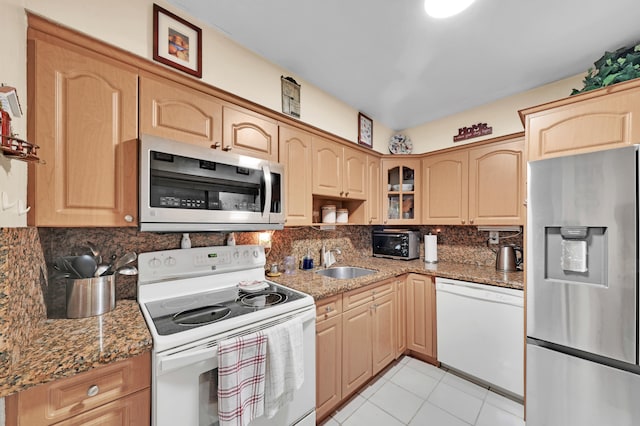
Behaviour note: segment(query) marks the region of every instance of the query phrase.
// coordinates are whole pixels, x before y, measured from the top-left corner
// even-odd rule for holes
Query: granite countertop
[[[314,272],[319,268],[309,271],[298,270],[292,275],[283,274],[269,279],[313,296],[317,300],[358,288],[407,273],[416,273],[439,277],[448,278],[522,290],[524,275],[522,271],[512,272],[499,272],[492,266],[480,266],[469,264],[442,262],[435,264],[427,264],[421,259],[407,261],[386,259],[374,257],[362,257],[349,259],[331,266],[354,266],[373,269],[378,272],[366,276],[353,279],[341,280],[322,276]]]
[[[20,356],[8,363],[7,368],[0,372],[0,398],[26,389],[32,386],[71,376],[91,369],[152,350],[152,339],[137,302],[133,300],[118,300],[114,310],[103,315],[79,319],[48,319],[43,321],[33,336],[28,346],[20,348]]]

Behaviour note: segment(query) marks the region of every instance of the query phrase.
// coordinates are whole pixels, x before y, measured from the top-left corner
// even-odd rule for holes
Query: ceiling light
[[[446,18],[457,14],[463,11],[471,5],[475,0],[425,0],[424,5],[426,13],[433,18]]]

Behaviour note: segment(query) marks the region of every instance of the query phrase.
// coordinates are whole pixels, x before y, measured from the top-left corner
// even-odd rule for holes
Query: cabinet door
[[[397,280],[396,287],[396,352],[395,357],[397,358],[405,352],[407,348],[407,320],[406,307],[407,301],[406,278]]]
[[[380,298],[376,298],[373,303],[372,330],[372,361],[373,375],[375,375],[395,359],[396,349],[396,316],[394,304],[394,294],[388,294]]]
[[[28,224],[36,226],[57,226],[80,227],[103,226],[135,226],[137,221],[137,135],[138,74],[136,69],[78,48],[73,50],[38,40],[29,43],[28,59],[29,73],[29,140],[40,146],[39,156],[47,163],[29,167],[28,190],[28,204],[32,206],[28,216]]]
[[[554,106],[527,116],[526,127],[528,154],[528,161],[620,147],[640,141],[640,89],[636,88],[582,100],[578,95],[576,102],[568,105]]]
[[[286,226],[300,226],[312,224],[312,200],[311,189],[312,171],[310,167],[312,151],[311,142],[311,135],[298,129],[281,126],[279,130],[279,155],[280,163],[285,164]]]
[[[408,349],[435,359],[436,355],[435,290],[435,286],[432,277],[416,274],[409,274],[407,282],[407,345]]]
[[[359,151],[347,147],[343,147],[343,156],[344,178],[342,191],[345,191],[342,195],[346,198],[363,200],[367,198],[367,155]]]
[[[343,153],[341,145],[318,137],[312,137],[313,156],[313,163],[312,170],[313,174],[312,185],[313,194],[335,197],[341,197],[343,177]]]
[[[382,163],[383,189],[385,194],[383,198],[383,224],[417,224],[421,221],[418,195],[420,192],[420,159],[404,158],[402,159],[383,159]]]
[[[449,225],[455,225],[466,224],[468,217],[468,154],[466,150],[423,157],[422,164],[422,169],[424,185],[422,214],[424,224]]]
[[[278,162],[278,127],[276,121],[269,118],[239,107],[234,107],[224,106],[223,111],[223,149],[229,151],[240,154],[261,158],[275,162]]]
[[[380,159],[372,156],[368,156],[367,163],[368,173],[367,208],[367,212],[365,220],[365,223],[372,224],[382,224],[381,213],[381,184]]]
[[[222,137],[222,105],[217,98],[210,95],[174,82],[153,76],[142,74],[140,78],[140,132],[178,141],[209,147],[221,147]]]
[[[513,141],[497,144],[493,144],[478,148],[469,150],[469,223],[475,225],[524,225],[524,219],[525,183],[524,138]]]
[[[352,309],[343,313],[343,359],[342,366],[343,370],[342,385],[342,393],[343,397],[347,397],[368,380],[372,375],[372,309],[371,311],[372,303],[368,303]]]
[[[342,375],[342,315],[337,315],[326,320],[318,322],[316,328],[316,417],[320,419],[330,412],[342,399],[342,385],[341,381]]]

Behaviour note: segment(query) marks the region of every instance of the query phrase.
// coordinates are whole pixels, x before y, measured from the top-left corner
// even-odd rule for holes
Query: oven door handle
[[[172,355],[162,357],[158,362],[157,369],[157,374],[161,375],[168,372],[188,366],[201,361],[212,359],[214,360],[216,365],[214,368],[217,368],[218,346],[192,351],[190,350]]]

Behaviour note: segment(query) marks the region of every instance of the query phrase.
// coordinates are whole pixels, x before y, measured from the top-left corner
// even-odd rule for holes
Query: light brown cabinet
[[[274,162],[278,162],[278,126],[275,120],[241,107],[224,105],[223,110],[223,134],[222,149],[236,153],[265,159]]]
[[[407,288],[406,277],[402,277],[396,280],[396,315],[396,346],[395,357],[396,359],[402,355],[407,349]]]
[[[520,111],[526,128],[527,160],[532,161],[541,159],[588,152],[624,146],[640,141],[640,81],[633,80],[531,108]]]
[[[367,199],[367,157],[365,153],[319,137],[314,136],[312,140],[313,152],[313,181],[312,188],[313,194],[327,197],[363,200]]]
[[[407,348],[414,353],[424,357],[428,360],[435,363],[437,358],[436,341],[436,299],[434,277],[416,274],[409,274],[407,278]]]
[[[222,140],[222,103],[213,96],[174,82],[147,74],[142,73],[140,77],[140,133],[153,135],[173,140],[209,147],[220,144]]]
[[[150,424],[151,407],[150,402],[150,353],[140,355],[64,379],[31,388],[8,397],[6,401],[6,420],[8,426],[26,425],[30,426],[59,424],[64,425],[108,424],[113,425],[143,425]]]
[[[422,161],[422,171],[425,188],[423,196],[423,224],[486,225],[524,225],[525,176],[524,139],[519,138],[426,156]]]
[[[402,158],[383,158],[382,163],[383,207],[383,211],[382,215],[384,224],[420,224],[420,184],[420,159],[406,156]]]
[[[342,295],[337,295],[320,301],[316,308],[316,418],[321,419],[330,413],[342,401]]]
[[[379,158],[368,155],[367,157],[368,185],[366,205],[365,223],[373,225],[382,223],[381,214],[381,162]]]
[[[71,227],[114,226],[135,226],[137,222],[137,194],[138,78],[137,69],[108,59],[89,50],[40,40],[29,32],[28,52],[28,139],[41,147],[38,154],[45,163],[29,167],[28,188],[28,204],[32,207],[28,214],[28,224],[34,226],[66,226]]]
[[[343,367],[342,390],[343,398],[349,396],[395,358],[395,308],[393,303],[394,297],[394,280],[390,279],[374,285],[354,290],[343,294]]]
[[[311,160],[312,156],[311,135],[301,130],[292,127],[280,126],[279,131],[279,160],[285,167],[286,226],[300,226],[311,225],[313,221],[312,214],[312,196],[311,191],[312,179]]]

